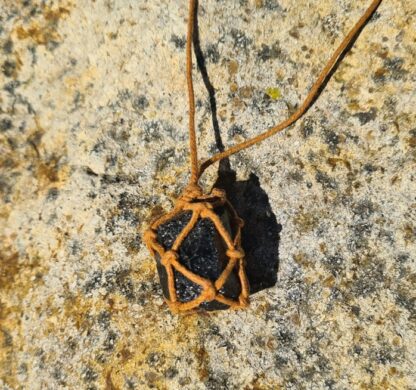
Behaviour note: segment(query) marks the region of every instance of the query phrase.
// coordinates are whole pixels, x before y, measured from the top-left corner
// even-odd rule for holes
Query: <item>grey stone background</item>
[[[164,304],[153,260],[140,239],[152,216],[169,209],[187,181],[187,104],[185,70],[186,1],[74,1],[0,0],[0,389],[415,389],[415,283],[416,223],[415,26],[416,2],[408,0],[384,0],[311,110],[290,129],[230,159],[239,181],[255,173],[281,228],[277,284],[252,296],[249,310],[175,317]],[[369,1],[211,0],[199,2],[199,32],[209,78],[216,91],[219,125],[224,144],[230,145],[252,136],[283,119],[298,106],[330,54],[367,6]],[[202,159],[216,151],[207,91],[195,67],[199,151]],[[217,171],[213,166],[202,179],[207,191],[216,180]],[[281,95],[270,99],[270,87]]]

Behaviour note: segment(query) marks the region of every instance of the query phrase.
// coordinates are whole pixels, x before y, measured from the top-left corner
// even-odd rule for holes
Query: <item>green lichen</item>
[[[276,100],[280,98],[281,96],[281,92],[279,88],[275,87],[270,87],[266,89],[266,93],[271,99]]]

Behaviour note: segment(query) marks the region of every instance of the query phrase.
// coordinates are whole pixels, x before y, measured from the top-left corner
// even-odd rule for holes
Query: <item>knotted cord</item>
[[[180,313],[197,310],[203,302],[216,301],[233,309],[245,308],[249,303],[249,286],[245,270],[245,259],[244,252],[241,246],[241,232],[244,222],[237,214],[223,191],[214,188],[210,195],[204,195],[198,181],[203,172],[213,163],[258,143],[286,128],[296,121],[306,112],[318,95],[338,60],[370,17],[382,0],[374,0],[364,14],[345,38],[329,60],[312,87],[306,98],[298,110],[287,119],[259,135],[236,145],[211,157],[198,166],[197,145],[195,126],[195,101],[192,74],[192,41],[195,13],[196,0],[190,0],[186,52],[186,69],[189,103],[189,132],[191,175],[189,183],[176,203],[172,211],[156,219],[145,233],[144,240],[151,253],[157,256],[166,273],[168,294],[166,301],[173,312]],[[216,280],[210,280],[199,275],[186,268],[180,261],[179,254],[181,245],[201,219],[209,219],[225,245],[225,254],[228,260],[223,270]],[[180,217],[185,212],[191,212],[190,220],[178,235],[170,248],[164,248],[158,241],[158,228],[173,218]],[[176,273],[180,273],[188,280],[200,286],[201,292],[196,298],[183,303],[178,296],[175,283]],[[225,296],[221,291],[232,272],[236,272],[241,288],[239,296],[235,299]],[[228,231],[215,211],[216,207],[225,207],[235,228],[233,233]]]
[[[249,300],[249,286],[245,271],[245,266],[244,252],[241,246],[241,232],[244,222],[237,214],[230,202],[226,198],[225,192],[219,189],[213,189],[210,195],[203,195],[196,186],[188,187],[177,201],[173,210],[154,221],[144,235],[144,240],[152,255],[158,254],[160,263],[164,266],[167,277],[167,287],[169,295],[166,301],[173,313],[189,312],[197,309],[201,303],[215,300],[234,309],[240,309],[248,306]],[[201,218],[210,220],[226,248],[225,253],[228,259],[224,269],[214,282],[191,271],[180,262],[179,254],[180,246]],[[158,241],[158,228],[163,224],[187,211],[191,211],[192,215],[189,221],[177,237],[170,248],[164,248]],[[178,297],[175,284],[175,273],[180,273],[190,281],[200,286],[202,292],[195,298],[186,302],[181,302]],[[237,299],[231,299],[220,292],[234,269],[237,269],[236,274],[239,280],[241,290]],[[226,207],[236,230],[235,235],[231,236],[230,232],[226,229],[214,209],[220,206]]]
[[[380,4],[382,0],[373,0],[368,8],[346,36],[330,58],[318,77],[302,104],[289,118],[274,126],[254,138],[244,141],[229,148],[222,152],[216,154],[206,160],[198,168],[198,162],[195,129],[195,113],[194,94],[192,78],[192,40],[195,12],[195,5],[197,0],[189,0],[189,11],[187,41],[187,76],[189,103],[189,130],[190,146],[191,176],[190,183],[196,186],[201,175],[209,166],[218,161],[228,157],[242,150],[259,143],[290,126],[305,114],[319,94],[326,81],[330,76],[332,71],[338,60],[347,50],[355,37],[364,26]]]

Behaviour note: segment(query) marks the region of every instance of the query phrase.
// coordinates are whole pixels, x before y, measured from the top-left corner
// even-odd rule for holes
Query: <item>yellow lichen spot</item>
[[[280,98],[281,96],[281,92],[279,88],[275,87],[270,87],[266,89],[266,93],[271,99],[276,100]]]
[[[59,19],[65,19],[70,13],[69,9],[62,7],[54,8],[54,9],[44,6],[40,15],[36,20],[32,21],[30,25],[25,27],[22,25],[17,27],[15,31],[18,39],[22,40],[30,38],[39,45],[45,45],[50,42],[61,42],[61,37],[57,30]]]
[[[236,74],[239,66],[237,61],[233,60],[231,60],[228,65],[228,68],[230,76],[232,76]]]
[[[294,219],[294,223],[300,231],[304,233],[309,232],[315,229],[319,221],[319,220],[318,216],[313,213],[309,212],[305,212],[303,213],[298,213]]]
[[[251,98],[253,94],[253,87],[249,86],[245,86],[240,89],[240,94],[242,98]]]

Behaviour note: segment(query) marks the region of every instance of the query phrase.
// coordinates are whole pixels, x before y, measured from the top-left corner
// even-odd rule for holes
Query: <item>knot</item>
[[[156,232],[151,228],[145,231],[143,235],[143,240],[146,242],[150,242],[156,240],[157,236]]]
[[[208,218],[210,217],[210,213],[208,209],[207,211],[207,208],[203,207],[200,212],[201,219],[202,218]]]
[[[244,258],[245,254],[243,250],[241,248],[240,250],[236,249],[228,249],[226,252],[227,256],[232,259],[239,259]]]
[[[216,297],[216,290],[213,284],[210,284],[204,291],[204,295],[205,301],[209,301],[207,302],[214,300]]]
[[[226,195],[225,190],[217,188],[213,188],[211,191],[211,195],[215,197],[217,197],[221,199],[225,199],[226,197]]]
[[[212,205],[207,202],[196,202],[194,203],[188,203],[183,206],[183,209],[186,210],[191,210],[200,214],[204,213],[207,209],[212,209],[213,207]]]
[[[174,314],[179,314],[180,312],[180,303],[176,301],[175,302],[168,299],[165,299],[165,301],[168,305],[171,310]]]
[[[155,231],[153,229],[149,228],[149,229],[145,231],[143,237],[144,241],[148,247],[151,247],[153,242],[156,241],[157,237],[157,235]]]
[[[249,305],[249,301],[248,298],[240,295],[239,300],[240,306],[243,307],[247,307]]]
[[[169,250],[165,252],[161,258],[161,262],[165,267],[171,264],[178,259],[178,255],[175,251],[171,250]]]
[[[184,201],[189,202],[200,197],[203,193],[201,188],[198,184],[190,183],[184,190],[182,194],[180,199]]]

